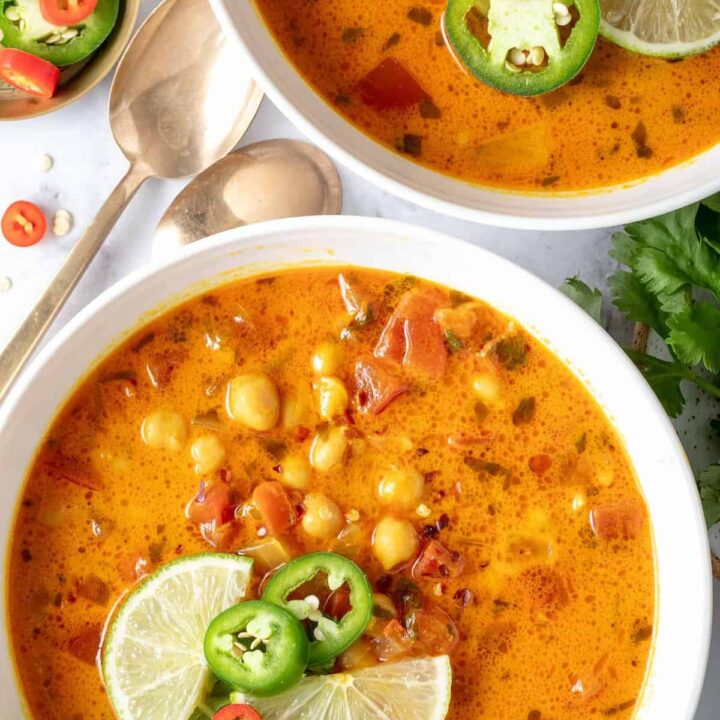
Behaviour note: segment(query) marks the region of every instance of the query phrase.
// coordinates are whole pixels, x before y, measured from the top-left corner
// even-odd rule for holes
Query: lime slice
[[[450,662],[447,656],[418,658],[392,663],[386,663],[354,672],[307,677],[289,690],[274,697],[256,698],[237,693],[232,693],[232,702],[250,703],[265,720],[395,720],[441,720],[446,717],[450,704],[452,676]]]
[[[212,619],[244,598],[252,564],[249,558],[234,555],[209,553],[179,559],[160,568],[127,597],[112,621],[105,641],[103,655],[103,675],[110,699],[119,720],[182,720],[189,717],[206,691],[210,673],[205,661],[203,643],[206,630]]]
[[[680,57],[701,53],[720,42],[720,0],[600,0],[602,15],[600,30],[602,36],[631,51],[645,55],[665,57]]]

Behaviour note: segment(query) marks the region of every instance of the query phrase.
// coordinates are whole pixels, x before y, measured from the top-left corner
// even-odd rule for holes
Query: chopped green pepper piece
[[[489,85],[503,91],[519,95],[530,96],[548,92],[568,82],[581,70],[593,50],[599,29],[600,11],[598,0],[577,0],[560,3],[548,0],[449,0],[445,15],[446,32],[453,47],[467,68],[479,79]],[[557,14],[559,4],[566,10]]]
[[[300,623],[291,613],[275,604],[263,601],[247,601],[230,608],[219,615],[210,623],[204,639],[204,652],[208,664],[216,676],[236,690],[262,696],[279,693],[297,682],[304,674],[308,658],[308,640],[304,629]]]
[[[279,569],[268,584],[263,595],[263,600],[279,605],[292,613],[300,620],[316,624],[310,631],[311,636],[308,665],[314,667],[336,657],[356,641],[364,631],[372,615],[372,589],[364,573],[356,564],[344,557],[331,553],[319,552],[296,558]],[[337,622],[322,613],[314,596],[303,599],[288,599],[291,594],[320,573],[326,573],[329,590],[334,591],[346,584],[349,589],[350,610]]]

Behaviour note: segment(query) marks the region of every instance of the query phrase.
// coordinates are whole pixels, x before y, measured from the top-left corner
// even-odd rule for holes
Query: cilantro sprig
[[[711,396],[720,399],[720,193],[700,203],[651,219],[627,225],[624,230],[613,234],[611,255],[618,263],[618,269],[607,279],[613,302],[628,320],[647,324],[665,343],[667,357],[662,358],[632,349],[625,350],[641,371],[670,416],[677,417],[682,413],[686,403],[681,383],[688,380]],[[702,470],[697,479],[708,525],[720,522],[720,463]],[[599,322],[602,304],[601,294],[575,277],[567,280],[561,289]]]

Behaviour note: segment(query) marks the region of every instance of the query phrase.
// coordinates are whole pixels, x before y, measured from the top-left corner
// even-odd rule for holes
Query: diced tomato
[[[90,665],[94,665],[100,648],[101,640],[102,627],[99,623],[94,623],[81,632],[70,639],[68,649],[71,655],[84,662]]]
[[[351,610],[350,593],[347,588],[341,587],[330,594],[324,606],[324,613],[336,620],[339,620],[343,617]]]
[[[541,614],[545,616],[549,616],[567,606],[570,600],[570,587],[564,576],[552,568],[537,566],[529,569],[522,573],[519,578],[522,590],[529,599],[531,610],[534,615]]]
[[[590,511],[590,521],[592,529],[599,538],[605,540],[627,540],[637,538],[643,526],[644,514],[641,504],[635,500],[626,500],[619,502],[597,506]]]
[[[101,491],[104,487],[102,480],[93,473],[92,471],[76,460],[57,453],[53,458],[45,463],[46,470],[51,477],[57,477],[63,480],[84,488],[94,491]]]
[[[288,531],[297,521],[297,514],[284,489],[278,482],[263,482],[254,489],[252,496],[252,500],[262,517],[263,523],[270,535],[279,535]]]
[[[383,358],[438,376],[444,373],[447,361],[447,353],[441,327],[434,319],[434,312],[447,301],[446,295],[440,291],[434,290],[410,290],[401,299],[397,307],[387,323],[375,348],[374,353],[376,357]]]
[[[106,605],[110,598],[110,589],[107,583],[96,575],[92,574],[78,581],[77,588],[77,595],[93,603],[102,606]]]
[[[60,70],[54,65],[46,60],[23,51],[11,48],[2,48],[0,52],[0,79],[13,86],[30,94],[44,98],[49,98],[53,96],[60,78]]]
[[[212,720],[262,720],[260,715],[249,705],[245,704],[232,704],[222,708],[213,716]]]
[[[9,206],[2,217],[1,227],[4,237],[12,244],[19,247],[27,247],[35,244],[41,240],[45,235],[47,223],[43,212],[35,204],[25,201],[16,201]]]
[[[386,58],[360,80],[359,86],[362,102],[379,110],[394,108],[406,107],[421,102],[426,95],[422,87],[404,66],[394,58]]]
[[[40,0],[40,8],[43,18],[49,23],[60,26],[69,26],[77,24],[84,20],[93,13],[99,0]]]
[[[352,285],[341,272],[338,276],[338,283],[343,303],[348,314],[352,316],[355,322],[363,324],[368,322],[373,317],[373,306],[361,288],[354,283]]]
[[[452,618],[441,608],[431,603],[425,603],[421,608],[410,612],[406,617],[405,623],[408,634],[419,646],[423,653],[431,655],[442,655],[449,654],[455,647],[459,641],[459,632]]]
[[[146,368],[150,381],[155,388],[162,387],[169,383],[174,370],[180,366],[184,358],[176,353],[164,353],[153,357],[147,363]]]
[[[187,508],[186,515],[191,522],[198,525],[213,523],[217,526],[230,522],[234,515],[234,506],[230,487],[225,483],[219,481],[207,487],[202,487],[199,493],[192,499]]]
[[[533,455],[529,460],[528,465],[533,473],[539,477],[542,477],[550,468],[552,461],[548,455],[545,454]]]
[[[392,619],[386,623],[382,631],[373,640],[373,642],[378,659],[384,662],[397,659],[410,654],[412,649],[412,642],[408,637],[401,623],[396,619]]]
[[[415,578],[427,577],[432,578],[456,578],[464,571],[464,560],[459,553],[450,551],[437,540],[431,539],[425,545],[419,557],[413,566],[412,573]]]
[[[402,381],[377,362],[359,360],[355,366],[355,380],[357,401],[360,411],[366,413],[379,414],[396,398],[408,390],[408,386]]]

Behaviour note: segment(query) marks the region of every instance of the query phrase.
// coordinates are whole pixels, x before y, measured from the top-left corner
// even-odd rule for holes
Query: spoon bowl
[[[215,163],[196,178],[177,196],[159,222],[153,241],[153,257],[164,256],[185,245],[225,230],[267,220],[291,217],[341,213],[342,207],[342,186],[337,170],[330,159],[323,151],[305,142],[285,139],[276,139],[256,143],[233,152]]]
[[[235,47],[227,42],[205,0],[166,0],[149,17],[123,56],[112,85],[109,107],[111,129],[115,140],[131,163],[145,168],[150,176],[166,178],[178,178],[198,173],[234,147],[254,118],[262,98],[262,92],[248,75],[242,76],[243,63]]]

